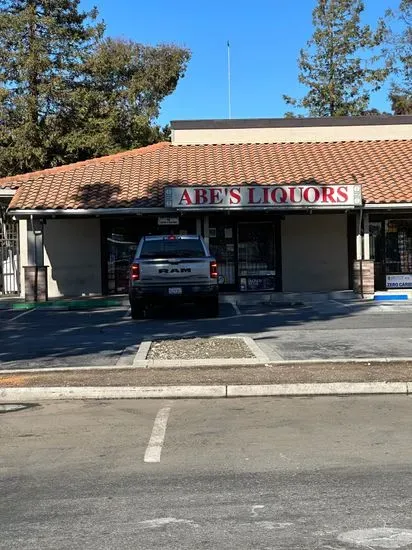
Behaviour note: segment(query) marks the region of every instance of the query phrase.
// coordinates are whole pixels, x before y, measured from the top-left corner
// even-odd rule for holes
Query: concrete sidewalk
[[[20,370],[0,373],[0,398],[3,402],[32,401],[48,399],[87,399],[209,397],[262,396],[276,395],[281,396],[372,394],[398,393],[408,395],[412,390],[412,358],[400,360],[358,360],[344,362],[336,361],[312,362],[271,363],[236,366],[198,366],[174,368],[98,367]]]

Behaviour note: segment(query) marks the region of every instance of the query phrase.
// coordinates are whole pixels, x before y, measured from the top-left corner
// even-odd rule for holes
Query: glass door
[[[260,222],[244,223],[240,222],[238,226],[238,270],[240,289],[242,291],[275,290],[276,284],[274,225],[270,222]]]
[[[219,285],[229,289],[235,289],[236,281],[235,235],[235,229],[234,224],[223,223],[219,220],[215,220],[211,219],[209,229],[209,247],[212,255],[215,257],[218,264],[219,278]]]

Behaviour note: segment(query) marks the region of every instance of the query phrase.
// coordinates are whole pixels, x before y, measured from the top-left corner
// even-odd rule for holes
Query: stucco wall
[[[348,277],[347,221],[346,214],[336,214],[287,216],[282,223],[282,268],[283,290],[291,292],[296,291],[327,291],[348,289],[349,284]]]
[[[74,296],[102,294],[101,267],[100,219],[77,219],[73,220],[59,219],[50,219],[44,227],[45,264],[48,268],[48,290],[49,298],[64,296]]]
[[[317,142],[350,141],[356,139],[357,141],[405,139],[410,139],[412,132],[412,125],[408,124],[400,125],[352,126],[308,127],[280,128],[279,127],[222,129],[186,129],[172,130],[172,144],[177,145],[254,143]]]

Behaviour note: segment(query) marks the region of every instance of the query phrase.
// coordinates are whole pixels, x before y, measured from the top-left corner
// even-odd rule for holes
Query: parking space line
[[[160,462],[160,458],[165,437],[166,429],[171,407],[165,407],[160,409],[155,419],[153,427],[151,436],[145,454],[144,458],[144,462],[151,463],[156,463]]]
[[[28,314],[36,310],[34,308],[25,311],[10,319],[9,318],[9,322],[12,322],[23,316]]]
[[[236,303],[231,301],[230,303],[232,306],[236,314],[237,315],[241,315],[241,312],[239,308]]]

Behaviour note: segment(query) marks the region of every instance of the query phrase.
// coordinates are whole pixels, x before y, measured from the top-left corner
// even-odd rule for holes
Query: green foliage
[[[390,30],[387,36],[387,46],[385,52],[392,67],[394,77],[389,96],[394,114],[412,114],[412,0],[402,0],[396,13],[388,9],[387,16],[388,20],[396,19],[398,24],[398,31]]]
[[[79,0],[1,0],[0,7],[0,176],[25,172],[99,156],[168,139],[169,131],[154,124],[161,101],[175,89],[179,79],[183,76],[190,56],[189,51],[174,45],[146,46],[130,41],[103,39],[104,25],[97,22],[97,11],[83,12],[79,10]]]
[[[313,12],[313,20],[314,32],[305,49],[301,50],[298,62],[299,68],[299,81],[309,89],[306,95],[299,100],[284,95],[287,104],[307,110],[310,116],[337,116],[361,114],[367,110],[371,92],[379,89],[388,76],[389,68],[386,64],[382,65],[375,53],[376,49],[383,42],[386,29],[382,20],[374,31],[369,25],[362,25],[361,17],[364,7],[362,0],[319,0]]]
[[[70,110],[67,114],[65,124],[70,130],[63,141],[65,149],[73,159],[101,155],[154,143],[165,138],[163,131],[152,123],[159,113],[160,102],[175,89],[179,79],[183,75],[189,56],[189,52],[173,45],[145,46],[129,41],[107,39],[101,42],[85,66],[84,83],[76,90]]]

